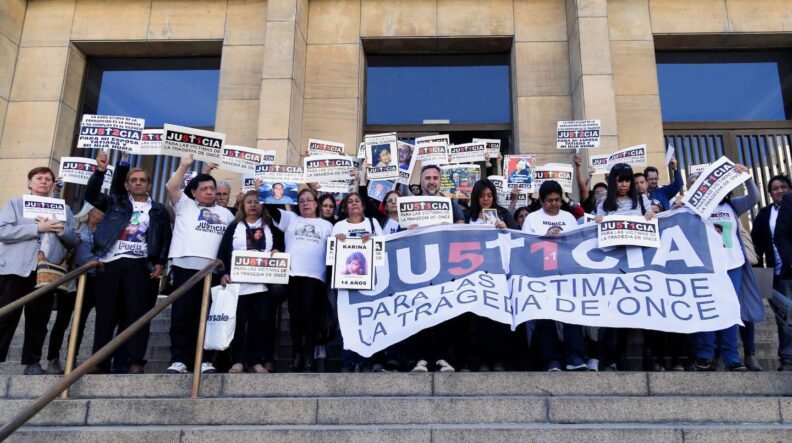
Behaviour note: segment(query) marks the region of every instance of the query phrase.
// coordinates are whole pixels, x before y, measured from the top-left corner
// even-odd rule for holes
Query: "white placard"
[[[487,179],[491,181],[496,188],[496,189],[500,191],[504,191],[508,190],[507,182],[505,176],[503,176],[492,175],[487,177]]]
[[[320,140],[316,139],[308,139],[308,156],[333,154],[345,156],[345,143]]]
[[[357,162],[352,158],[347,156],[333,155],[314,155],[303,158],[304,181],[308,183],[331,181],[344,181],[354,177],[356,170]]]
[[[408,228],[414,225],[420,227],[429,226],[446,223],[453,223],[453,212],[451,200],[445,197],[435,197],[415,196],[413,197],[398,197],[397,202],[399,219],[401,228]]]
[[[487,151],[486,143],[471,143],[455,145],[450,145],[448,148],[448,155],[449,163],[472,163],[485,161],[485,155]]]
[[[185,155],[192,154],[194,159],[219,164],[221,160],[223,147],[225,139],[225,134],[221,133],[168,124],[164,125],[163,147],[162,151],[163,155],[167,155],[181,157]]]
[[[747,180],[751,178],[750,174],[744,172],[739,174],[735,169],[735,164],[726,157],[722,157],[707,167],[688,191],[681,201],[703,218],[708,218],[724,197],[732,190]]]
[[[478,143],[486,143],[486,151],[489,155],[490,159],[494,159],[498,157],[501,153],[501,139],[489,139],[473,138],[471,142]]]
[[[711,164],[707,163],[702,163],[704,164],[691,165],[689,168],[688,174],[700,174]]]
[[[658,223],[657,219],[647,220],[642,216],[614,215],[609,216],[605,216],[602,221],[598,224],[598,246],[600,249],[614,246],[637,246],[655,248],[660,247],[660,240]]]
[[[354,180],[350,180],[346,181],[337,181],[319,182],[318,184],[317,191],[321,193],[342,194],[350,193],[354,184]]]
[[[447,134],[440,135],[434,135],[419,137],[415,138],[415,146],[428,145],[433,145],[442,144],[446,146],[450,144],[450,136]]]
[[[304,183],[304,177],[303,168],[299,166],[279,165],[257,165],[255,171],[255,177],[256,179],[266,183]]]
[[[253,174],[244,174],[242,178],[242,193],[246,193],[253,190],[256,190],[255,178]]]
[[[162,152],[164,129],[148,129],[143,131],[141,142],[139,146],[132,150],[131,154],[138,155],[162,155]]]
[[[328,266],[333,266],[335,262],[336,238],[331,236],[327,238],[326,245],[326,253],[325,258],[326,256],[325,265]]]
[[[348,289],[369,290],[373,289],[374,273],[374,242],[370,240],[365,242],[361,239],[347,238],[345,241],[335,241],[335,259],[333,269],[333,276],[332,287],[339,289]]]
[[[416,159],[415,150],[415,146],[399,141],[398,146],[399,177],[396,182],[405,185],[409,185],[415,170]]]
[[[590,163],[594,168],[596,174],[608,174],[610,170],[610,166],[608,162],[609,155],[590,155]]]
[[[358,147],[357,154],[357,158],[361,159],[365,159],[366,157],[366,152],[365,145],[364,143],[360,143]]]
[[[422,145],[416,145],[416,150],[414,155],[417,160],[421,162],[422,166],[433,165],[443,165],[448,164],[448,147],[444,144],[426,144]]]
[[[667,165],[671,163],[671,161],[674,157],[675,150],[674,146],[668,145],[667,150],[665,158],[665,164]]]
[[[30,195],[23,195],[23,218],[34,219],[38,217],[44,217],[50,219],[56,219],[60,221],[67,221],[66,202],[62,199]]]
[[[570,149],[593,148],[598,148],[600,144],[600,120],[580,120],[576,121],[557,121],[557,149]]]
[[[59,176],[64,182],[83,185],[87,185],[91,176],[96,170],[97,163],[95,159],[79,157],[61,157],[60,162]],[[108,164],[101,189],[105,190],[111,187],[115,167]]]
[[[225,145],[222,150],[222,157],[219,165],[219,169],[232,171],[240,173],[254,173],[256,165],[263,164],[273,164],[275,160],[275,151],[267,151],[243,146],[233,145]]]
[[[505,161],[504,169],[506,173],[507,185],[509,189],[516,187],[520,189],[522,193],[530,193],[533,189],[533,170],[536,165],[536,159],[534,155],[521,154],[519,155],[511,155],[505,156],[504,163]]]
[[[564,192],[571,193],[572,191],[573,175],[573,165],[555,163],[535,167],[533,173],[533,189],[538,192],[540,186],[546,181],[555,181],[560,184]]]
[[[274,253],[251,250],[247,251],[243,250],[236,250],[232,252],[232,258],[230,274],[231,281],[235,283],[287,284],[289,280],[290,253]]]
[[[77,148],[96,149],[113,149],[125,152],[132,152],[140,146],[145,122],[144,119],[122,116],[114,116],[85,114],[82,119],[77,144]]]
[[[647,166],[647,146],[643,144],[638,145],[622,149],[611,154],[603,155],[590,155],[591,165],[595,167],[595,173],[608,174],[613,165],[620,163],[625,163],[631,166]]]

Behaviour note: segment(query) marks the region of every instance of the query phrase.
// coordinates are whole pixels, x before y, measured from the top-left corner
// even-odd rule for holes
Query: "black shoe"
[[[708,359],[698,358],[695,362],[694,367],[696,371],[708,372],[716,370],[713,361]]]
[[[41,363],[34,363],[32,364],[26,365],[25,369],[24,370],[24,375],[44,375],[45,373],[40,364]]]
[[[308,357],[305,359],[305,363],[303,368],[303,372],[308,373],[316,372],[315,369],[316,368],[314,359],[312,357]]]
[[[354,373],[355,371],[355,364],[353,363],[348,362],[343,364],[341,371],[343,373]]]
[[[298,354],[294,357],[290,367],[290,372],[301,372],[303,369],[303,360],[302,355]]]
[[[326,359],[324,358],[318,358],[320,359],[316,359],[316,372],[322,373],[326,372]]]
[[[780,362],[780,366],[778,367],[778,371],[783,372],[792,372],[792,360],[781,360]]]
[[[727,370],[733,372],[747,372],[748,368],[741,362],[737,361],[739,362],[732,363],[728,365],[727,366]]]

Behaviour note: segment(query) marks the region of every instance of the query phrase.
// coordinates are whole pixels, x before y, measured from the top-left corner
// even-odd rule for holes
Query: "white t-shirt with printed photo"
[[[238,223],[234,232],[232,244],[232,250],[248,250],[248,241],[247,228],[256,229],[262,227],[262,222],[260,218],[254,223],[245,224],[242,220]],[[239,295],[244,295],[265,292],[268,290],[266,285],[262,283],[238,283],[239,287]],[[263,230],[265,238],[265,252],[271,250],[273,245],[273,240],[272,233],[268,225],[264,225]]]
[[[573,215],[566,211],[560,210],[558,214],[554,216],[548,214],[541,208],[527,215],[522,226],[522,231],[537,235],[545,235],[550,228],[556,227],[560,228],[562,232],[575,228],[579,225]]]
[[[363,221],[359,223],[350,223],[348,219],[341,220],[334,225],[331,234],[334,238],[338,234],[343,234],[348,238],[361,238],[365,235],[379,236],[383,234],[383,231],[376,219],[364,217]],[[373,224],[374,232],[371,232]]]
[[[384,235],[387,235],[399,232],[399,229],[400,225],[398,221],[390,218],[388,218],[386,223],[384,227],[382,229]]]
[[[234,217],[232,213],[224,207],[217,205],[209,207],[201,206],[196,202],[183,194],[174,206],[175,220],[172,240],[169,252],[169,258],[174,259],[186,257],[195,257],[203,259],[212,260],[216,258],[220,243],[227,226],[233,221]]]
[[[291,265],[289,275],[315,278],[324,282],[326,271],[325,259],[326,249],[326,241],[333,229],[333,224],[321,218],[304,218],[290,211],[279,209],[281,216],[280,221],[275,225],[284,232],[284,237],[286,252],[291,254]]]

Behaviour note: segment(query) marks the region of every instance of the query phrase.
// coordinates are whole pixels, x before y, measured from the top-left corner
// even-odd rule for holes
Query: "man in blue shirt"
[[[673,157],[669,165],[673,171],[673,181],[669,184],[658,188],[659,176],[659,172],[657,168],[653,166],[645,168],[644,173],[648,186],[648,191],[651,199],[657,200],[662,206],[662,210],[666,210],[670,209],[670,202],[679,192],[682,188],[684,183],[680,172],[677,167],[677,160]]]

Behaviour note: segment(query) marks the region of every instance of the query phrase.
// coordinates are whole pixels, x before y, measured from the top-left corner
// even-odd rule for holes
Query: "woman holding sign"
[[[326,255],[326,242],[334,226],[320,217],[317,194],[310,189],[302,189],[298,195],[299,215],[267,204],[267,209],[275,222],[275,226],[285,233],[285,252],[290,253],[292,258],[288,288],[288,302],[293,353],[292,371],[301,371],[310,372],[314,371],[314,347],[316,338],[317,308],[320,298],[325,296]]]
[[[16,197],[9,200],[0,213],[0,307],[6,306],[34,290],[37,284],[37,268],[40,262],[59,265],[65,260],[67,249],[76,246],[79,242],[79,235],[73,230],[73,216],[71,210],[63,203],[65,210],[65,220],[59,220],[50,216],[25,217],[25,207],[22,197]],[[36,375],[44,373],[40,365],[43,344],[47,333],[47,326],[52,310],[53,294],[51,293],[27,304],[24,307],[0,319],[0,362],[5,361],[15,331],[23,310],[25,315],[25,333],[21,362],[25,366],[25,374]],[[49,167],[38,167],[29,171],[27,185],[33,197],[49,197],[55,184],[55,175]]]
[[[228,373],[242,373],[246,367],[250,373],[270,373],[274,368],[274,350],[276,313],[282,299],[279,295],[286,289],[279,285],[267,285],[260,283],[239,283],[239,298],[237,304],[235,333],[231,345],[232,365]],[[284,249],[283,237],[279,230],[270,228],[271,220],[258,201],[258,192],[255,190],[245,193],[235,219],[227,228],[221,242],[217,257],[223,260],[226,272],[221,279],[223,286],[232,282],[230,277],[232,252],[236,250],[253,250],[267,252],[277,252]]]

